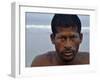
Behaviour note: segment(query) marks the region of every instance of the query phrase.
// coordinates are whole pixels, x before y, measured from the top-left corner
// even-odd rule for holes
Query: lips
[[[66,56],[72,56],[73,54],[73,52],[72,51],[68,51],[63,53],[65,57]]]

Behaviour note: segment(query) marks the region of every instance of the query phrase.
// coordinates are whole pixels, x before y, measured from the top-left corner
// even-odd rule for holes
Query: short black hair
[[[57,32],[56,28],[57,30],[57,28],[62,26],[66,28],[72,26],[72,27],[76,27],[79,34],[81,31],[81,22],[78,16],[73,14],[55,14],[51,22],[51,27],[53,34],[56,34]]]

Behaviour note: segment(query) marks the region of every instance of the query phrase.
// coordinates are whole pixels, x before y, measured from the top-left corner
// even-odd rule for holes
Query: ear
[[[50,36],[52,44],[55,44],[55,38],[54,34],[51,34]]]
[[[83,38],[83,34],[81,32],[80,34],[80,44],[82,42]]]

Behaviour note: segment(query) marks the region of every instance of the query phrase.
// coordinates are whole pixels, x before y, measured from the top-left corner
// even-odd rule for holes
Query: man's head
[[[55,46],[56,51],[59,58],[61,60],[64,62],[68,61],[66,62],[72,61],[75,57],[76,53],[77,54],[79,47],[80,44],[82,40],[81,26],[81,22],[77,15],[65,14],[55,14],[52,20],[51,25],[52,31],[53,33],[51,35],[51,40],[52,42]]]

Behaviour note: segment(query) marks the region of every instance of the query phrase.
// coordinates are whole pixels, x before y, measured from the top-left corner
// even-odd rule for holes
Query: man
[[[31,65],[31,67],[36,66],[48,66],[69,65],[84,64],[89,64],[89,53],[85,52],[78,52],[79,46],[80,45],[82,41],[83,35],[81,32],[81,22],[77,15],[67,14],[55,14],[52,20],[51,24],[52,34],[50,35],[52,43],[53,43],[55,47],[55,51],[51,51],[47,53],[37,56],[33,61]]]

